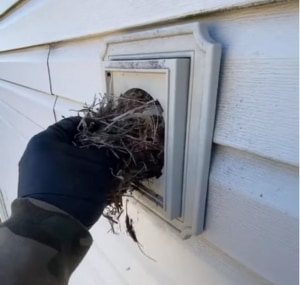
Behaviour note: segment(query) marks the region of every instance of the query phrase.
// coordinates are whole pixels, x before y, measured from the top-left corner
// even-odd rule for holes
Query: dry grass
[[[161,105],[143,90],[135,88],[129,90],[118,97],[106,95],[100,100],[95,100],[91,106],[85,106],[80,112],[84,112],[84,116],[78,128],[79,132],[74,141],[81,147],[87,147],[94,146],[107,149],[118,159],[119,163],[117,169],[112,173],[117,182],[107,201],[108,205],[103,213],[113,225],[123,209],[122,200],[122,196],[133,190],[150,190],[142,183],[152,178],[160,176],[164,161],[164,122],[162,114],[163,112]]]

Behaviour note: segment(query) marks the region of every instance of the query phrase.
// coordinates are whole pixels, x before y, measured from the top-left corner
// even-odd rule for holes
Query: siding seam
[[[51,77],[50,68],[49,61],[51,49],[51,46],[49,46],[49,49],[47,57],[47,64],[48,76],[49,80],[50,92],[51,95],[54,95],[52,91],[52,84]]]
[[[59,96],[54,95],[53,92],[52,86],[51,73],[49,61],[50,57],[51,50],[51,46],[49,46],[49,49],[47,59],[47,65],[49,81],[50,90],[50,94],[54,96],[55,96],[54,104],[53,105],[52,110],[55,122],[56,124],[57,120],[57,117],[55,109],[58,97]]]
[[[54,103],[53,108],[53,112],[55,123],[57,122],[57,117],[55,109],[58,97],[59,96],[54,96],[56,97]]]

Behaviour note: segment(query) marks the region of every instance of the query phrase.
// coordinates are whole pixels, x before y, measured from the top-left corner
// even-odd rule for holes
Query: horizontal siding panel
[[[228,254],[258,274],[277,285],[298,285],[298,209],[299,205],[298,182],[298,168],[285,165],[254,156],[229,148],[217,146],[214,153],[209,184],[206,227],[204,237]]]
[[[9,19],[4,19],[0,26],[0,38],[5,38],[6,40],[0,42],[0,51],[51,42],[55,42],[90,35],[94,35],[158,22],[170,20],[200,13],[204,13],[237,7],[254,5],[273,1],[259,0],[210,0],[212,1],[196,0],[177,1],[171,0],[161,1],[157,0],[149,1],[135,1],[127,0],[107,1],[103,6],[103,2],[91,0],[82,1],[78,0],[46,0],[42,1],[36,0],[31,0],[12,14]],[[19,37],[12,37],[10,36],[17,31]],[[24,11],[32,11],[32,13],[24,13]],[[28,37],[28,31],[32,33]]]
[[[65,117],[73,116],[77,116],[78,115],[78,111],[81,110],[84,105],[85,104],[77,101],[71,100],[57,96],[57,97],[54,110],[55,110],[55,115],[57,122]],[[90,105],[92,102],[91,100]],[[81,115],[83,115],[82,112]]]
[[[0,155],[1,159],[0,168],[0,187],[8,199],[7,208],[10,214],[10,203],[17,197],[18,175],[18,163],[22,155],[28,141],[32,135],[42,130],[25,118],[19,113],[9,107],[0,100],[0,128],[1,132],[0,149]]]
[[[0,166],[0,187],[4,195],[7,199],[6,203],[6,208],[9,214],[11,213],[10,205],[13,200],[17,198],[18,176],[18,163],[25,148],[26,144],[19,136],[15,134],[15,130],[7,126],[1,117],[0,122],[0,126],[1,132],[5,132],[5,136],[1,135],[0,150],[1,161]]]
[[[91,40],[57,46],[51,49],[49,59],[49,68],[51,77],[52,91],[55,95],[63,96],[75,100],[89,103],[93,101],[94,95],[102,91],[102,78],[103,76],[101,68],[101,52],[100,48],[101,40]]]
[[[299,165],[298,159],[299,155],[298,148],[299,141],[298,116],[298,108],[299,104],[298,95],[298,80],[299,76],[298,71],[298,62],[294,59],[258,59],[228,60],[224,59],[221,71],[221,79],[214,137],[214,142],[250,152],[269,158],[294,165]]]
[[[276,58],[282,59],[286,58],[290,59],[294,58],[298,58],[299,40],[299,30],[298,25],[299,17],[298,13],[299,7],[298,1],[288,1],[283,3],[245,9],[234,11],[229,11],[225,13],[205,17],[204,20],[209,22],[210,32],[211,37],[216,41],[222,43],[223,52],[221,58],[229,60],[247,58],[259,59]]]
[[[124,223],[125,215],[120,218],[121,224],[120,229],[117,225],[116,229],[119,234],[114,235],[110,231],[110,225],[106,219],[100,219],[91,230],[95,242],[83,263],[88,264],[94,269],[93,276],[99,275],[108,284],[133,284],[158,285],[162,284],[169,285],[185,284],[198,285],[199,283],[208,284],[237,285],[269,285],[271,284],[241,266],[217,249],[213,247],[203,239],[195,238],[183,241],[175,231],[156,216],[148,211],[140,204],[130,199],[128,206],[128,211],[130,216],[133,220],[137,235],[144,252],[153,258],[158,262],[154,262],[148,258],[139,250],[137,246],[126,233],[126,228]],[[91,282],[90,285],[96,285],[100,282]],[[116,283],[110,282],[111,278],[115,279]],[[175,252],[179,259],[174,258]],[[102,266],[108,270],[101,270]],[[87,274],[82,271],[81,275]],[[113,273],[116,268],[117,273]]]
[[[39,132],[43,130],[43,128],[39,125],[35,123],[31,120],[25,117],[19,112],[15,109],[12,109],[11,107],[1,100],[0,101],[1,107],[0,112],[1,110],[1,117],[3,121],[4,121],[11,126],[14,131],[15,135],[19,137],[19,139],[24,140],[28,142],[32,136]]]
[[[281,5],[272,5],[264,8],[246,9],[233,13],[229,13],[225,16],[219,15],[215,21],[210,19],[210,33],[214,40],[221,43],[223,48],[215,132],[214,137],[214,142],[294,165],[298,165],[298,101],[298,79],[299,75],[298,66],[299,33],[298,26],[298,3],[294,1]],[[274,30],[274,26],[281,27]]]
[[[49,124],[54,123],[54,116],[53,109],[55,101],[55,96],[37,91],[0,80],[0,100],[8,106],[25,117],[40,128],[46,128]]]
[[[114,260],[110,260],[110,257],[105,255],[102,250],[101,244],[97,244],[94,242],[92,246],[84,260],[80,264],[80,265],[72,275],[68,285],[80,285],[84,284],[93,285],[112,285],[124,285],[129,284],[124,279],[119,271],[123,271],[130,274],[131,267],[129,266],[124,268],[116,266],[114,263]],[[105,224],[106,220],[104,223],[103,229],[107,236],[107,224]]]
[[[44,92],[51,93],[50,88],[48,69],[47,64],[47,60],[49,51],[49,47],[41,47],[37,48],[33,48],[22,50],[4,53],[0,53],[0,79],[6,80],[12,82],[28,87],[39,90]]]
[[[12,7],[19,2],[23,1],[21,0],[1,0],[0,3],[0,17],[5,14],[5,12],[9,10]]]

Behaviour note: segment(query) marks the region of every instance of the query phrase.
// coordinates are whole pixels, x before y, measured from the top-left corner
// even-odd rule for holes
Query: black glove
[[[74,137],[77,132],[77,127],[80,121],[81,117],[72,117],[63,120],[49,127],[44,131],[34,136],[28,144],[19,164],[19,174],[18,197],[24,198],[27,197],[41,200],[58,207],[71,215],[87,227],[92,226],[100,216],[106,204],[108,193],[112,190],[114,183],[114,178],[111,173],[116,165],[116,158],[105,149],[98,149],[94,147],[86,148],[81,148],[74,146],[73,141]]]

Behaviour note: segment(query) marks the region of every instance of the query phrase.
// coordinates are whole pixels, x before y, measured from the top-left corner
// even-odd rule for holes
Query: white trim
[[[159,59],[189,57],[191,61],[191,67],[189,93],[189,102],[187,119],[185,161],[183,194],[182,213],[183,222],[186,229],[189,228],[192,234],[198,234],[203,231],[205,210],[205,206],[212,139],[214,123],[219,70],[221,54],[221,46],[213,41],[208,34],[207,27],[204,23],[196,23],[146,31],[114,37],[107,38],[101,49],[103,52],[102,57],[104,61],[126,60]]]

